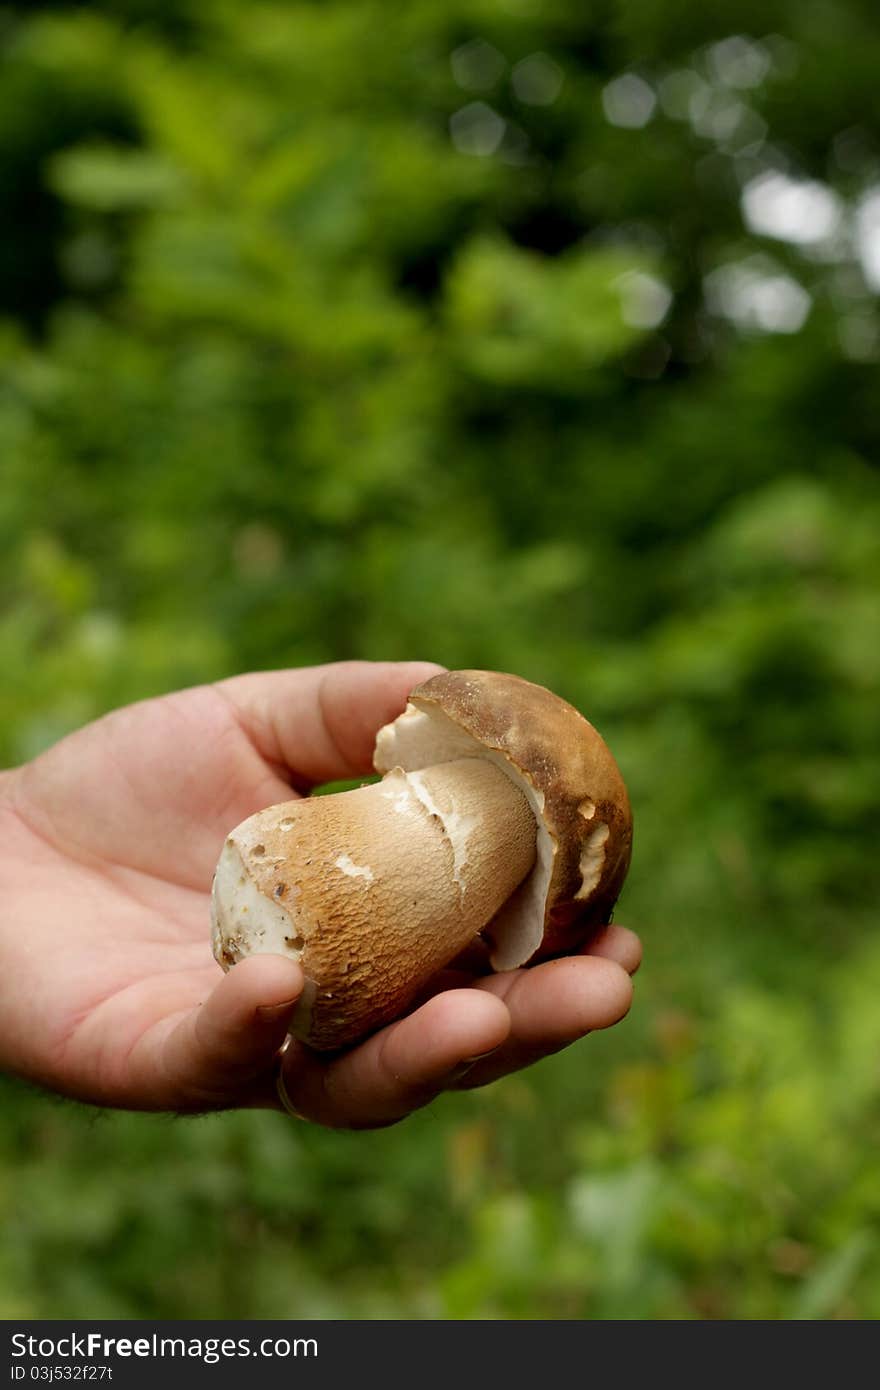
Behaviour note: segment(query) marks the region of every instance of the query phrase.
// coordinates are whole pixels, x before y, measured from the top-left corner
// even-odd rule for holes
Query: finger
[[[198,1110],[240,1103],[250,1084],[269,1070],[286,1035],[289,1018],[303,988],[303,975],[299,965],[283,956],[258,954],[239,963],[221,979],[203,1003],[147,1032],[131,1055],[132,1080],[150,1100],[152,1109]]]
[[[360,1129],[387,1126],[423,1106],[456,1081],[463,1068],[505,1043],[510,1027],[510,1014],[499,998],[468,989],[449,991],[433,998],[414,1013],[389,1026],[348,1053],[326,1062],[299,1046],[291,1047],[283,1061],[285,1086],[293,1108],[304,1117],[329,1126]]]
[[[262,756],[269,762],[289,769],[297,786],[304,790],[322,783],[371,773],[375,736],[379,728],[402,712],[412,688],[444,668],[425,662],[392,663],[352,661],[307,668],[246,674],[220,682],[216,688],[234,703],[240,721]]]
[[[488,992],[502,1000],[510,1013],[511,1027],[509,1039],[491,1057],[475,1065],[459,1082],[460,1087],[469,1088],[486,1084],[510,1072],[528,1066],[593,1031],[609,1027],[621,1020],[629,1010],[632,1000],[632,983],[624,968],[615,961],[598,956],[563,957],[535,967],[488,976],[475,984],[475,991]]]
[[[600,929],[583,948],[581,954],[600,957],[615,961],[630,975],[635,975],[642,961],[642,944],[635,932],[623,927],[610,925]]]
[[[475,982],[475,978],[492,974],[489,945],[480,938],[471,943],[446,967],[435,975],[426,985],[419,998],[420,1003],[445,989],[465,987]],[[631,975],[636,973],[642,961],[642,946],[638,935],[626,928],[608,925],[600,928],[578,954],[583,955],[598,956],[616,961]]]

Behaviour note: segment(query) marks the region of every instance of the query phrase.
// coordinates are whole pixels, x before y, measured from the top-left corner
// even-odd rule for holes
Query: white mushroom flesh
[[[212,949],[218,961],[225,954],[231,962],[246,954],[263,953],[284,954],[299,960],[302,953],[303,940],[296,922],[296,902],[282,904],[265,897],[249,874],[237,842],[230,836],[225,845],[216,868],[212,889]]]

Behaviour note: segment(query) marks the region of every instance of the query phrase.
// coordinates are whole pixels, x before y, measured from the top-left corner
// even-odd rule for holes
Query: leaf
[[[101,144],[79,145],[55,156],[48,165],[48,178],[51,188],[68,201],[97,212],[124,211],[168,206],[178,201],[187,188],[187,181],[175,166],[160,155],[147,151]]]

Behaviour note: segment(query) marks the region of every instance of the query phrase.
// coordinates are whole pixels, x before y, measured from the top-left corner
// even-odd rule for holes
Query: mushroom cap
[[[632,815],[624,781],[615,760],[600,734],[575,708],[549,690],[510,673],[462,669],[434,676],[413,690],[405,712],[378,732],[374,757],[375,768],[383,774],[396,765],[409,772],[456,757],[488,757],[505,771],[528,797],[538,823],[538,851],[534,869],[483,931],[492,944],[492,966],[499,971],[577,950],[598,927],[609,922],[631,861]]]

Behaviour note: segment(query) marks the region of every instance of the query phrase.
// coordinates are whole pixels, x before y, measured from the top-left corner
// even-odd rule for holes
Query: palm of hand
[[[369,772],[374,730],[402,708],[407,690],[428,672],[424,666],[346,665],[246,676],[121,709],[64,740],[12,776],[12,794],[2,806],[9,824],[4,875],[16,915],[0,991],[7,1027],[6,1066],[65,1094],[100,1104],[181,1111],[276,1103],[275,1060],[303,980],[297,965],[278,956],[254,957],[223,977],[210,952],[208,895],[214,866],[229,828],[254,812],[322,781]],[[284,1064],[288,1091],[306,1116],[331,1124],[366,1126],[393,1122],[449,1085],[482,1083],[550,1052],[590,1029],[616,1021],[629,1007],[629,971],[639,962],[633,935],[611,928],[586,957],[474,982],[478,988],[448,990],[338,1059],[323,1060],[296,1046]],[[487,1051],[495,1057],[467,1065]]]
[[[123,709],[71,736],[26,770],[18,797],[21,891],[30,907],[22,964],[32,1016],[26,1035],[39,1039],[39,1069],[53,1086],[101,1102],[195,1107],[231,1100],[229,1085],[187,1096],[172,1077],[162,1084],[162,1050],[175,1025],[211,993],[220,976],[210,950],[208,893],[213,869],[229,827],[261,807],[295,794],[257,751],[238,718],[235,705],[216,688],[206,687]]]

